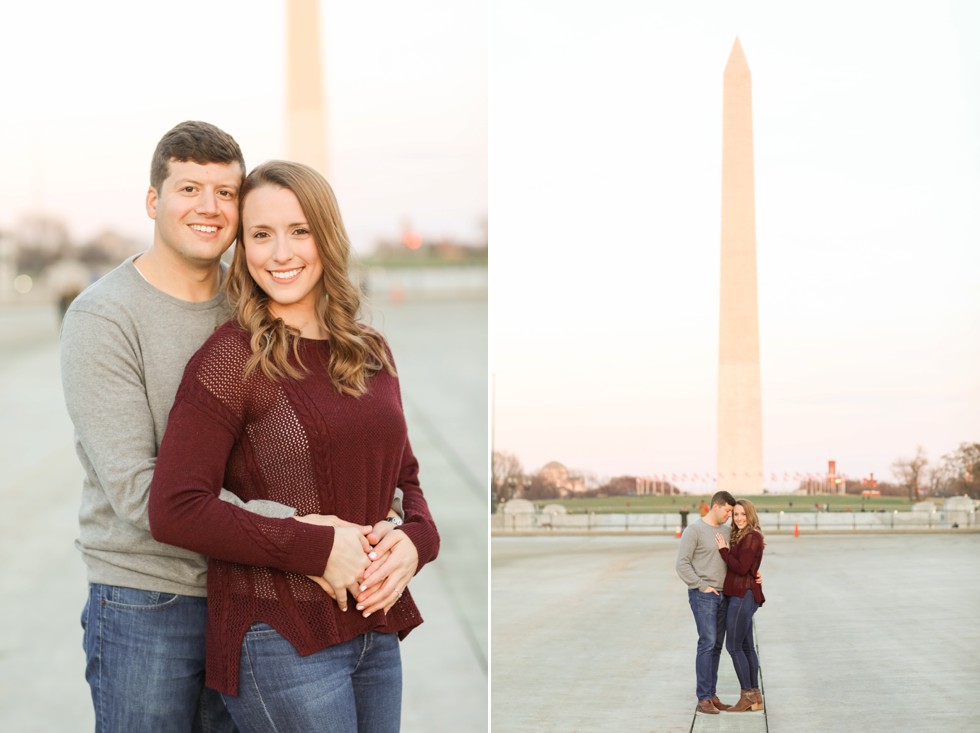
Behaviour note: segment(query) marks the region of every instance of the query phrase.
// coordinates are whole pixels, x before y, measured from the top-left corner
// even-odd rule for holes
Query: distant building
[[[538,479],[543,483],[557,488],[563,495],[579,493],[585,491],[585,486],[584,479],[580,476],[571,474],[567,468],[561,463],[554,461],[548,463],[539,470],[537,474]]]
[[[628,477],[635,482],[635,488],[631,493],[638,495],[654,495],[669,496],[679,492],[670,482],[653,477]]]

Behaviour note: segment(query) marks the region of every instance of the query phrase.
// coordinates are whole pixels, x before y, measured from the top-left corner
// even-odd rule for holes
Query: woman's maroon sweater
[[[741,538],[738,543],[728,548],[723,548],[719,550],[728,567],[723,589],[724,595],[743,597],[748,590],[752,591],[757,603],[761,606],[765,600],[761,587],[756,580],[756,575],[760,566],[764,547],[763,535],[757,531],[752,531]]]
[[[357,399],[340,394],[326,375],[329,342],[301,339],[300,356],[311,373],[302,380],[271,381],[258,370],[243,380],[243,369],[250,355],[249,334],[230,322],[215,332],[188,364],[172,410],[156,464],[149,500],[150,525],[155,539],[208,555],[207,685],[221,692],[237,695],[240,649],[245,632],[258,621],[270,624],[304,656],[372,631],[404,635],[423,621],[408,591],[387,614],[378,611],[365,620],[351,602],[346,613],[307,575],[322,575],[331,550],[335,529],[287,519],[264,518],[221,501],[217,496],[223,486],[245,500],[268,499],[297,508],[297,514],[332,514],[360,525],[375,524],[386,516],[397,486],[403,490],[404,530],[417,548],[420,568],[438,555],[439,536],[418,482],[418,464],[410,446],[397,378],[382,370],[369,378],[368,392]]]

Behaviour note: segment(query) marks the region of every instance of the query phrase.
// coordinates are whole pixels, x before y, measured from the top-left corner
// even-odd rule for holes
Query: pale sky
[[[715,471],[723,69],[737,35],[752,72],[764,455],[767,488],[796,488],[795,474],[826,472],[828,458],[847,476],[891,480],[891,463],[923,446],[932,462],[980,434],[980,5],[969,2],[610,2],[582,4],[545,0],[495,0],[490,10],[491,354],[494,448],[516,454],[528,470],[552,460],[600,475],[711,474]],[[712,488],[704,481],[681,488]]]
[[[221,126],[240,142],[249,169],[269,158],[285,157],[285,0],[131,2],[124,0],[5,2],[0,12],[0,97],[4,101],[0,129],[0,230],[14,231],[25,214],[40,211],[65,218],[73,236],[83,239],[110,228],[148,242],[153,229],[144,209],[150,158],[158,139],[173,125],[185,119],[201,119]],[[397,238],[406,222],[427,237],[481,241],[487,212],[487,0],[419,0],[410,4],[388,0],[360,3],[320,0],[328,127],[329,175],[356,250],[370,250],[378,237]]]

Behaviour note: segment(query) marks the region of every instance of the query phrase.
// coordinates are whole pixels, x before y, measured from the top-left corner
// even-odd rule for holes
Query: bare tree
[[[944,492],[944,488],[948,482],[948,475],[945,465],[930,467],[926,473],[926,479],[929,489],[930,496],[942,496]]]
[[[607,496],[625,496],[635,492],[636,488],[636,478],[631,476],[618,476],[613,478],[601,488]]]
[[[980,443],[962,443],[957,450],[943,457],[941,466],[937,472],[940,491],[945,495],[966,495],[975,499],[980,498]]]
[[[522,486],[524,474],[519,460],[515,455],[504,452],[494,451],[492,459],[491,474],[492,472],[491,483],[492,492],[496,499],[493,507],[495,511],[497,501],[509,501]]]
[[[561,497],[561,489],[557,486],[548,478],[539,473],[531,478],[530,482],[524,486],[524,498],[532,500],[542,500],[557,499]]]
[[[915,502],[918,497],[918,488],[920,479],[924,474],[924,470],[928,462],[923,446],[918,446],[915,458],[900,458],[893,462],[892,467],[893,475],[898,479],[899,483],[908,489],[909,500]]]

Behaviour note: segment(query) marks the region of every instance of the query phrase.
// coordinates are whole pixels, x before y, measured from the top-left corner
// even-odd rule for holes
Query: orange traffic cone
[[[797,522],[794,526],[794,535],[795,537],[799,537],[799,527]]]
[[[677,538],[680,538],[682,533],[681,532],[681,527],[678,525],[676,529],[676,533],[675,534]]]

